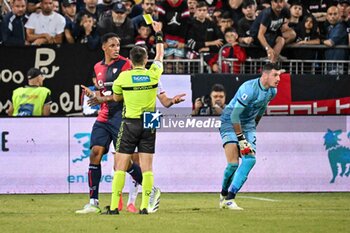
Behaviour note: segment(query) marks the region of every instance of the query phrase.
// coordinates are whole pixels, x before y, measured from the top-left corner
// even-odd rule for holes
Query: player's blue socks
[[[238,168],[234,176],[227,198],[227,200],[235,198],[236,195],[243,185],[247,179],[249,173],[255,164],[256,163],[256,159],[255,156],[251,155],[247,155],[242,157],[242,162],[240,166]]]
[[[221,195],[226,196],[227,196],[229,187],[232,182],[234,174],[238,167],[238,163],[228,163],[224,171],[223,181],[222,182],[222,186]]]
[[[90,191],[90,199],[98,199],[99,189],[99,185],[101,178],[101,164],[97,165],[93,164],[89,164],[88,178],[88,182]]]
[[[135,163],[132,163],[131,167],[127,170],[127,174],[128,172],[136,182],[141,185],[142,183],[142,174],[141,169],[139,165]]]

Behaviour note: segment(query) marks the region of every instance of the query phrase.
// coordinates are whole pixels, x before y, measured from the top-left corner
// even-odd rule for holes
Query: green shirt
[[[12,98],[13,107],[14,109],[13,116],[41,116],[43,112],[42,111],[46,100],[49,95],[51,95],[51,92],[48,88],[44,87],[37,87],[27,86],[25,87],[21,87],[14,90]]]
[[[137,68],[120,73],[119,77],[114,81],[112,89],[115,94],[119,95],[123,95],[124,101],[124,105],[123,118],[133,118],[137,119],[141,118],[143,112],[151,111],[155,111],[157,90],[158,82],[160,78],[163,71],[162,63],[158,62],[154,62],[151,66],[149,70],[145,69],[139,69]]]

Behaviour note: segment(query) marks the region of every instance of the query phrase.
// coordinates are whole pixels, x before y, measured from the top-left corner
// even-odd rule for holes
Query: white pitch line
[[[242,198],[251,199],[263,201],[274,202],[278,202],[281,200],[272,199],[268,198],[264,198],[249,196],[241,196],[241,195],[237,197]]]

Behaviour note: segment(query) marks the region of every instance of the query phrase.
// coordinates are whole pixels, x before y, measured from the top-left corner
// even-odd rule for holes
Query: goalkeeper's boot
[[[127,206],[126,210],[129,212],[133,213],[137,213],[138,211],[133,203],[131,203]]]
[[[148,212],[146,208],[145,208],[141,210],[140,210],[139,214],[146,215],[148,214]]]
[[[223,196],[221,193],[220,196],[220,200],[219,205],[220,209],[224,208],[224,203],[226,196]]]
[[[93,213],[97,214],[102,212],[101,211],[98,205],[86,204],[88,205],[85,205],[83,209],[79,210],[78,210],[74,213],[81,214],[88,214]]]
[[[237,210],[243,210],[243,208],[239,207],[236,203],[234,199],[229,199],[231,200],[224,200],[223,203],[223,207],[224,209]]]
[[[114,210],[112,210],[111,211],[110,206],[106,206],[105,209],[106,211],[101,214],[108,215],[119,215],[119,213],[118,208]]]
[[[152,190],[150,197],[150,198],[147,210],[149,214],[150,213],[155,213],[158,209],[159,208],[161,192],[159,188],[153,187]]]

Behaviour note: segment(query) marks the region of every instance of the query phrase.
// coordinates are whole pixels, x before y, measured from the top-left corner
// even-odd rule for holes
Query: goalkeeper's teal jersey
[[[224,123],[228,123],[232,124],[231,119],[231,115],[234,109],[238,107],[243,109],[243,110],[239,117],[240,119],[242,129],[245,130],[255,129],[256,126],[255,119],[258,115],[263,115],[267,105],[273,99],[277,93],[277,88],[272,88],[266,89],[262,86],[260,82],[260,78],[255,78],[257,79],[249,80],[242,84],[231,101],[225,108],[221,116],[221,121]]]

